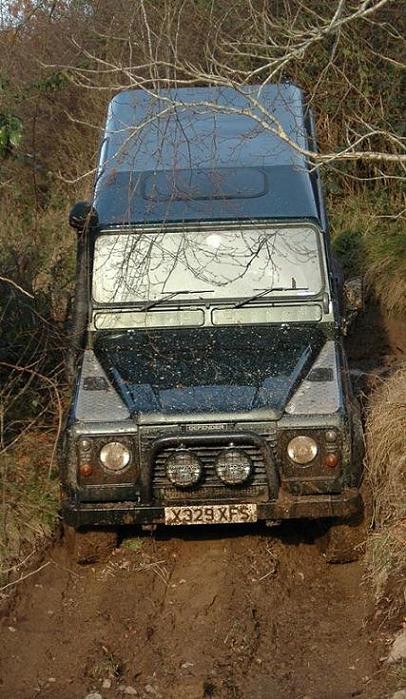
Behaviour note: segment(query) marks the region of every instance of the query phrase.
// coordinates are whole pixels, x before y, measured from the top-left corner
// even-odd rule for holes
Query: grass
[[[106,678],[117,679],[122,675],[123,669],[123,665],[120,659],[115,656],[113,652],[109,650],[106,646],[102,645],[97,653],[97,657],[88,662],[87,675],[93,680],[102,680]]]
[[[406,314],[406,276],[404,272],[406,265],[406,231],[401,217],[395,218],[403,205],[397,197],[384,194],[379,196],[373,191],[365,189],[362,194],[357,194],[344,198],[330,196],[331,226],[333,246],[341,262],[345,276],[364,275],[367,288],[379,303],[383,311],[393,316]]]
[[[138,537],[129,537],[124,539],[121,545],[124,548],[131,551],[137,552],[141,550],[143,546],[144,542],[142,538]]]
[[[10,579],[19,579],[25,561],[30,559],[40,545],[52,536],[57,522],[58,498],[58,487],[56,478],[48,473],[53,446],[53,439],[40,433],[31,433],[18,441],[14,448],[3,452],[0,456],[0,485],[1,489],[0,512],[0,596],[2,587]]]
[[[406,517],[406,501],[405,497],[406,477],[406,436],[405,432],[406,418],[406,367],[397,371],[386,381],[382,383],[371,397],[367,417],[366,437],[368,452],[368,470],[369,478],[375,497],[374,517],[375,523],[381,526],[393,524]]]
[[[368,479],[372,488],[374,503],[373,519],[375,528],[367,543],[366,560],[367,575],[372,585],[376,603],[380,607],[386,621],[399,622],[405,599],[406,559],[406,450],[406,369],[401,369],[396,372],[375,391],[371,398],[367,416],[366,434]]]
[[[406,662],[404,661],[398,663],[389,669],[389,674],[393,680],[396,686],[399,690],[403,689],[404,690],[406,686]]]

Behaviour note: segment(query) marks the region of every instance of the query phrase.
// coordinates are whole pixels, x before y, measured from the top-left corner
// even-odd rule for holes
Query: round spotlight
[[[336,442],[337,438],[337,432],[334,430],[327,430],[325,434],[325,438],[327,442],[332,443]]]
[[[192,453],[183,449],[178,449],[166,460],[166,473],[169,480],[172,484],[181,487],[191,487],[197,484],[201,477],[202,471],[202,467],[198,458]]]
[[[120,442],[114,441],[106,444],[101,448],[99,456],[102,465],[107,469],[115,472],[120,471],[127,467],[130,461],[131,456],[128,448]]]
[[[250,458],[244,451],[240,451],[236,449],[227,449],[221,453],[216,462],[216,471],[219,478],[225,483],[229,485],[238,485],[244,483],[250,476],[252,469],[252,463]]]
[[[317,444],[313,438],[306,436],[297,436],[290,441],[288,445],[287,450],[290,459],[294,462],[300,465],[306,465],[313,461],[318,452],[318,448]]]

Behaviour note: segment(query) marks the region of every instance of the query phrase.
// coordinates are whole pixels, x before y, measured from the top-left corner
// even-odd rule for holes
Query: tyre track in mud
[[[106,563],[92,567],[73,566],[59,543],[50,554],[48,567],[21,585],[13,609],[2,619],[1,634],[0,697],[15,699],[84,699],[89,691],[99,691],[103,698],[124,697],[122,687],[132,687],[142,699],[153,697],[199,699],[206,697],[268,699],[342,699],[386,696],[376,682],[380,670],[376,660],[383,650],[370,643],[364,624],[365,610],[360,583],[360,565],[327,566],[301,524],[273,530],[258,527],[228,530],[209,528],[174,532],[174,537],[140,537],[123,544]],[[101,688],[104,679],[111,679],[111,688]]]

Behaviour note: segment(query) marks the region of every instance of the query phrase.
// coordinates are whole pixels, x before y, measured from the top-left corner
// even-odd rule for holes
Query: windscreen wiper
[[[265,296],[269,293],[275,291],[308,291],[308,287],[299,287],[293,282],[291,287],[272,287],[260,290],[255,294],[240,301],[232,307],[235,308],[240,308],[254,300],[258,299]]]
[[[210,293],[215,290],[209,289],[209,290],[205,289],[203,290],[178,290],[171,292],[169,292],[163,296],[159,298],[149,301],[137,310],[142,311],[146,311],[160,304],[165,301],[169,300],[180,294],[189,295],[189,294],[206,293]]]

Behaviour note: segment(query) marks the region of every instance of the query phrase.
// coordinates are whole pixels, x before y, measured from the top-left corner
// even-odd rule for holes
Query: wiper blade
[[[290,287],[272,287],[260,290],[257,290],[260,292],[244,299],[233,306],[233,308],[240,308],[254,300],[258,299],[265,296],[271,292],[276,291],[308,291],[308,287],[297,287],[295,283]]]
[[[211,293],[214,291],[211,289],[206,289],[202,290],[180,290],[169,292],[165,295],[159,298],[150,301],[145,304],[137,310],[141,312],[149,310],[154,307],[166,301],[171,299],[180,294],[187,295],[191,294],[204,293]]]

